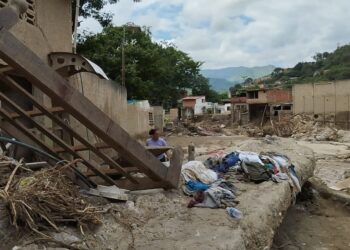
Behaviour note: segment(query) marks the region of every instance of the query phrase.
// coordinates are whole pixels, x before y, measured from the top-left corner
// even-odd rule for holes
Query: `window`
[[[247,92],[247,98],[250,99],[258,99],[258,95],[259,97],[258,92],[259,91],[249,91],[251,92]]]
[[[152,112],[149,112],[149,124],[150,126],[154,126],[154,117]]]
[[[27,22],[28,23],[34,25],[36,24],[35,4],[35,0],[26,0],[26,1],[28,4],[28,8],[26,12],[21,18]],[[10,1],[11,0],[0,0],[0,8],[2,8],[8,5]]]
[[[285,105],[284,107],[283,105],[283,110],[292,110],[292,105]]]

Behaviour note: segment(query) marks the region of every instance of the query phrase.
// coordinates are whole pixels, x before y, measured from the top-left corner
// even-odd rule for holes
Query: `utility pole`
[[[125,35],[126,31],[126,25],[124,25],[123,28],[123,32],[122,49],[122,70],[121,74],[122,80],[122,86],[126,87],[125,86],[125,39],[126,33]]]
[[[76,0],[76,4],[75,17],[74,29],[73,38],[73,53],[75,53],[76,55],[77,49],[77,36],[78,38],[77,30],[78,24],[79,12],[80,4],[80,0]]]
[[[130,29],[134,32],[141,32],[141,28],[133,23],[126,23],[123,27],[123,31],[122,48],[122,63],[121,74],[122,86],[126,87],[126,71],[125,67],[126,61],[125,54],[126,36],[126,28]]]

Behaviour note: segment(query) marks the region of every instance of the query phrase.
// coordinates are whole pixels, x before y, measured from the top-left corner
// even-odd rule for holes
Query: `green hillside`
[[[220,92],[226,91],[231,87],[247,78],[251,78],[254,79],[268,75],[276,68],[271,65],[266,66],[256,67],[232,67],[216,69],[206,69],[201,71],[202,74],[209,79],[209,81],[213,89]]]
[[[272,72],[270,80],[265,82],[272,85],[276,83],[282,84],[286,86],[290,86],[294,84],[301,83],[323,81],[339,80],[346,79],[350,79],[350,45],[346,45],[337,48],[334,52],[328,53],[330,52],[318,53],[313,57],[315,61],[311,62],[301,62],[297,64],[292,68],[285,69],[277,68]]]

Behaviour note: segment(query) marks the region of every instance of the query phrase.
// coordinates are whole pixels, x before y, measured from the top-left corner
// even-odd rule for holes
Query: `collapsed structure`
[[[71,1],[18,0],[9,2],[2,1],[0,12],[0,60],[1,103],[0,114],[2,118],[0,126],[1,130],[17,140],[42,149],[58,160],[77,158],[82,159],[82,164],[72,167],[79,184],[92,187],[101,182],[132,190],[159,187],[174,188],[178,186],[181,164],[181,151],[176,149],[169,167],[164,166],[152,154],[159,154],[159,149],[145,148],[129,135],[125,129],[128,125],[125,121],[126,113],[126,89],[110,81],[99,67],[85,58],[71,53]],[[143,178],[133,176],[134,171],[143,173]],[[103,168],[99,165],[103,163],[109,167]],[[149,117],[149,111],[144,113]],[[60,20],[59,26],[56,21]]]
[[[281,115],[292,112],[292,91],[283,89],[269,89],[262,86],[253,87],[255,86],[231,93],[232,113],[233,122],[240,124],[245,124],[253,120],[257,120],[262,123],[263,123],[266,118],[272,119],[274,117],[280,118]]]

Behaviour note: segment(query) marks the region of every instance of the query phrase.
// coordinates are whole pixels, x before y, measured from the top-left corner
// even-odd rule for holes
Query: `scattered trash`
[[[182,175],[186,182],[191,181],[189,180],[199,181],[206,184],[210,184],[217,180],[218,177],[216,172],[205,167],[205,165],[200,161],[190,161],[182,166]]]
[[[193,199],[189,202],[188,207],[224,208],[233,208],[239,203],[236,196],[236,189],[234,185],[231,181],[240,179],[242,175],[246,181],[258,183],[271,180],[277,183],[284,181],[288,181],[293,190],[294,196],[301,191],[299,179],[292,163],[288,156],[273,152],[269,152],[258,154],[254,152],[239,151],[235,151],[225,155],[213,155],[203,162],[197,161],[191,161],[183,165],[182,170],[182,176],[184,180],[183,190],[186,195],[193,196]],[[232,170],[236,172],[237,177],[230,175],[226,181],[225,174]]]
[[[227,207],[226,210],[227,212],[230,216],[231,217],[235,219],[239,220],[243,218],[243,213],[239,210],[237,208],[231,207]]]
[[[127,201],[129,197],[128,196],[127,191],[128,193],[128,190],[117,188],[119,187],[113,186],[104,186],[98,185],[96,189],[94,189],[90,188],[90,189],[86,191],[82,191],[83,193],[92,195],[96,196],[100,196],[106,198],[114,200]]]

